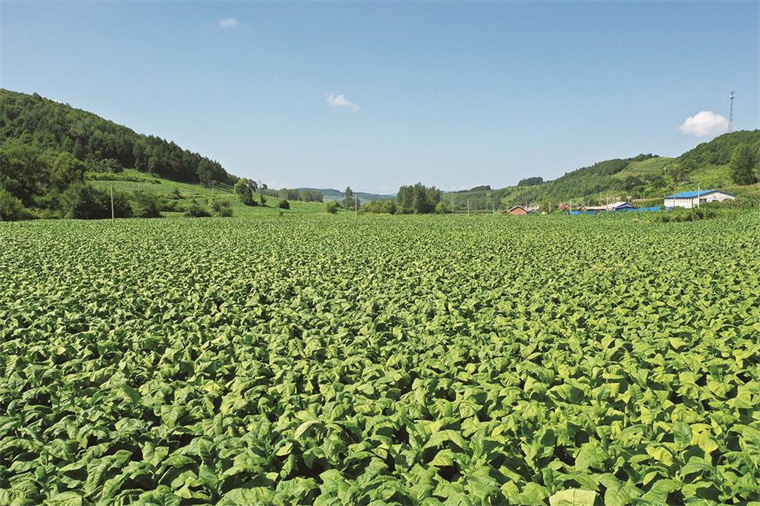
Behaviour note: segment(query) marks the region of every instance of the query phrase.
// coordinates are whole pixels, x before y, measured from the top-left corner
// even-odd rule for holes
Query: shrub
[[[196,218],[206,217],[210,217],[211,215],[206,208],[194,201],[193,201],[184,216]]]
[[[12,195],[4,189],[0,187],[0,221],[14,221],[33,218],[33,217],[29,211],[25,208],[20,200]]]
[[[378,201],[380,200],[367,203],[360,208],[360,213],[373,213],[380,214],[384,213],[391,214],[395,214],[397,211],[397,207],[396,202],[392,200]]]
[[[669,211],[661,211],[655,218],[655,222],[663,223],[674,222],[686,222],[712,218],[716,215],[714,208],[702,206],[691,209],[679,208]]]
[[[111,217],[111,199],[110,192],[106,190],[100,190],[87,184],[73,184],[62,194],[62,205],[65,217],[80,219],[103,219]],[[119,192],[113,192],[114,217],[122,218],[131,216],[132,210],[128,197],[124,194]]]
[[[155,195],[146,193],[142,191],[137,191],[133,194],[132,201],[132,212],[135,217],[144,218],[157,218],[161,216],[162,201]]]
[[[179,212],[183,212],[185,210],[179,201],[175,200],[161,200],[161,211]]]
[[[281,199],[278,204],[278,207],[281,209],[290,209],[290,205],[287,199]]]
[[[339,205],[336,201],[332,200],[328,201],[325,205],[326,211],[331,214],[337,214]]]
[[[211,206],[214,215],[221,217],[231,217],[233,213],[231,205],[228,201],[224,201],[210,200],[209,202]]]

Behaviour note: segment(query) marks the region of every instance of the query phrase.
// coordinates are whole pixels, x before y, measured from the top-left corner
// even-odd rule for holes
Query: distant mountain
[[[66,151],[85,164],[90,172],[117,172],[125,168],[134,168],[141,172],[150,173],[172,180],[193,183],[206,183],[210,181],[231,184],[238,179],[229,174],[219,163],[201,155],[182,148],[173,142],[167,141],[156,136],[139,134],[128,128],[85,111],[42,97],[35,93],[31,95],[0,89],[0,145],[13,141],[51,156]]]
[[[303,188],[297,188],[298,191],[315,191],[323,193],[324,200],[340,200],[344,198],[344,191],[333,189]],[[366,202],[370,201],[396,199],[396,195],[385,195],[362,192],[354,192],[354,194],[358,196],[360,200]]]

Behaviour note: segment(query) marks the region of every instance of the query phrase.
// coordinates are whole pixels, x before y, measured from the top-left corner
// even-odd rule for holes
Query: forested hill
[[[489,209],[522,204],[555,204],[569,201],[595,203],[604,202],[607,197],[611,199],[637,199],[660,198],[665,194],[686,189],[695,189],[697,185],[713,188],[729,189],[753,183],[753,177],[746,181],[739,181],[732,173],[729,163],[739,146],[747,146],[755,152],[760,152],[760,130],[749,131],[739,131],[722,135],[699,145],[675,158],[660,157],[656,155],[644,154],[629,158],[607,160],[571,171],[552,181],[545,181],[534,174],[527,173],[519,185],[498,189],[483,186],[471,190],[444,194],[444,201],[455,209],[461,209],[468,205],[472,209]],[[760,180],[760,174],[756,174],[754,180]]]
[[[134,168],[141,172],[151,173],[171,180],[194,183],[207,183],[211,181],[232,184],[238,179],[231,175],[217,162],[182,148],[174,143],[155,136],[139,134],[126,127],[104,119],[94,114],[44,98],[37,94],[31,95],[0,89],[0,145],[17,142],[49,154],[66,151],[85,163],[88,171],[101,172],[118,172],[125,168]]]
[[[457,210],[469,205],[471,209],[490,209],[522,204],[556,203],[600,194],[602,192],[642,192],[646,187],[662,188],[666,186],[665,180],[657,175],[665,164],[669,163],[672,159],[649,154],[644,154],[631,158],[605,160],[587,167],[583,167],[567,173],[555,180],[545,182],[539,177],[527,177],[518,185],[499,189],[481,188],[444,194],[444,201]]]
[[[542,183],[537,185],[511,187],[505,196],[511,203],[516,204],[543,201],[562,201],[597,194],[601,192],[625,192],[634,193],[648,185],[660,188],[665,187],[665,182],[656,177],[659,171],[648,170],[652,168],[660,169],[672,159],[661,159],[657,155],[643,154],[633,158],[615,159],[603,161],[569,172],[555,180]],[[623,176],[624,170],[631,178]],[[636,172],[637,165],[643,170]]]
[[[678,157],[676,161],[681,164],[686,166],[688,173],[702,168],[727,166],[736,148],[746,143],[756,149],[760,148],[760,130],[746,131],[746,130],[724,134],[709,141],[700,144],[691,150],[684,153]]]

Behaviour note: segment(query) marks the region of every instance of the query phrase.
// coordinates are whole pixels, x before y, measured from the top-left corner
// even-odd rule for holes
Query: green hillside
[[[608,192],[632,195],[640,198],[662,189],[666,185],[658,176],[663,166],[669,163],[671,159],[658,157],[650,154],[642,155],[633,158],[606,160],[593,165],[572,171],[555,180],[532,186],[513,186],[500,189],[457,192],[444,195],[444,201],[455,208],[460,208],[469,201],[470,209],[488,209],[511,206],[521,204],[556,202],[605,199]]]
[[[629,176],[645,177],[651,174],[662,174],[662,169],[674,160],[672,158],[664,157],[654,157],[643,160],[630,162],[623,170],[618,173],[613,175],[613,177],[621,180],[625,180]]]
[[[238,178],[227,173],[219,163],[154,136],[146,136],[85,111],[44,98],[36,94],[30,95],[0,89],[0,221],[36,218],[56,218],[65,217],[91,219],[114,217],[159,217],[164,212],[182,212],[197,216],[212,214],[227,216],[231,214],[230,206],[222,201],[193,201],[194,197],[185,205],[180,205],[175,191],[170,195],[157,190],[166,180],[184,186],[187,196],[202,194],[203,185],[215,186],[217,191],[230,191]]]
[[[736,132],[722,135],[708,142],[703,143],[675,158],[660,157],[655,155],[640,155],[633,158],[607,160],[569,172],[557,179],[532,186],[512,186],[499,189],[455,192],[444,195],[444,201],[456,209],[462,209],[468,204],[474,210],[510,207],[514,205],[568,202],[600,203],[606,200],[657,200],[669,193],[698,187],[723,189],[741,195],[760,195],[757,185],[739,186],[732,181],[729,165],[732,155],[738,146],[747,144],[760,153],[760,130]]]
[[[184,149],[174,143],[155,136],[139,134],[126,127],[104,119],[92,113],[44,98],[35,93],[31,95],[0,89],[0,144],[15,142],[53,156],[65,151],[84,163],[87,171],[108,172],[118,172],[126,168],[134,168],[140,172],[151,173],[167,179],[195,183],[204,183],[215,181],[234,184],[236,178],[225,171],[219,163],[208,158]]]

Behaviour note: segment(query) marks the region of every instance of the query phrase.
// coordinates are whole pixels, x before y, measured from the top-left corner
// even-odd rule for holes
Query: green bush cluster
[[[212,211],[215,216],[224,217],[230,217],[233,215],[233,211],[230,202],[225,200],[209,200]]]
[[[678,208],[671,210],[658,212],[655,218],[655,222],[664,223],[672,222],[675,223],[701,220],[716,217],[716,207],[709,205],[703,205],[692,209]]]
[[[210,209],[195,200],[193,200],[185,213],[187,217],[199,218],[215,216],[222,217],[230,217],[233,215],[233,211],[230,202],[223,200],[208,199],[208,204]]]
[[[102,190],[86,184],[73,184],[65,191],[62,197],[62,204],[63,216],[67,218],[86,219],[103,219],[112,217],[111,208],[111,193],[107,190]],[[133,215],[133,209],[128,196],[120,192],[113,192],[113,210],[115,218],[126,218]],[[142,211],[141,205],[137,203],[138,210]]]
[[[366,203],[361,206],[360,211],[361,213],[384,214],[395,214],[398,210],[398,206],[394,200],[377,200],[375,201],[371,201]]]

